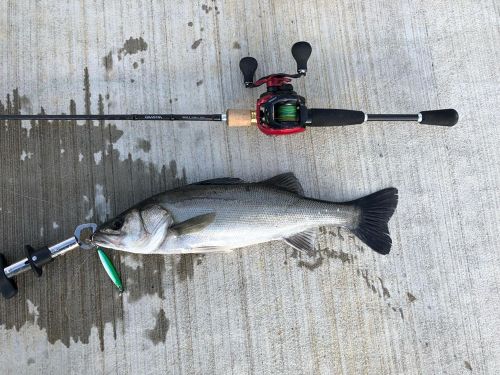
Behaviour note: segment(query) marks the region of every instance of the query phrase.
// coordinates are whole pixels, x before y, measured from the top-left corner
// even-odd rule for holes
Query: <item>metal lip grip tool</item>
[[[77,226],[73,236],[65,240],[50,246],[45,246],[35,250],[32,246],[26,244],[25,248],[26,258],[9,265],[7,263],[4,255],[0,253],[0,292],[4,298],[8,299],[13,297],[17,294],[18,290],[17,286],[13,278],[18,275],[31,269],[39,278],[43,274],[42,267],[54,260],[55,258],[78,248],[87,249],[91,249],[96,248],[85,241],[97,229],[97,224],[93,223],[88,223]]]

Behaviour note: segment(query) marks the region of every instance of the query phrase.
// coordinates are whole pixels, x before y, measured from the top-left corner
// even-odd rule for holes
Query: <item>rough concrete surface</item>
[[[376,255],[346,232],[323,227],[317,254],[308,257],[279,242],[208,256],[137,256],[109,252],[123,277],[126,291],[121,297],[106,276],[95,252],[75,251],[47,266],[42,279],[26,273],[17,278],[20,290],[16,299],[0,301],[0,366],[2,373],[195,374],[496,374],[500,365],[500,243],[499,19],[498,2],[463,0],[410,1],[358,0],[273,1],[267,0],[181,2],[177,1],[0,1],[0,112],[105,113],[175,112],[216,113],[227,108],[249,108],[261,91],[244,89],[238,66],[239,58],[250,54],[259,60],[258,74],[295,70],[290,48],[294,41],[307,40],[314,46],[307,77],[295,85],[313,107],[355,108],[371,112],[413,112],[425,109],[455,107],[462,118],[454,129],[383,123],[332,129],[313,129],[291,137],[269,138],[254,129],[226,129],[222,123],[44,122],[0,123],[0,250],[12,261],[23,256],[23,244],[49,245],[68,237],[79,222],[103,221],[151,194],[202,179],[231,176],[257,181],[288,170],[296,173],[309,196],[337,201],[353,199],[391,185],[400,189],[400,204],[390,224],[394,245],[389,256]]]

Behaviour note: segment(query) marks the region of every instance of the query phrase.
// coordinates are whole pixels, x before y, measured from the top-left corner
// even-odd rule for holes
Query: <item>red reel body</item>
[[[307,109],[305,105],[305,98],[297,94],[290,83],[293,78],[286,75],[270,75],[259,80],[254,83],[254,87],[266,84],[267,90],[261,95],[256,104],[256,119],[258,128],[267,135],[284,135],[297,133],[305,131],[305,124],[307,120]],[[283,106],[286,106],[286,119],[282,116],[285,111]]]

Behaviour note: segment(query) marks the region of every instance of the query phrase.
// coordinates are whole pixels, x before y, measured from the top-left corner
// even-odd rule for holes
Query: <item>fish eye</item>
[[[114,230],[118,230],[121,229],[124,223],[124,219],[121,217],[114,219],[110,226],[110,229]]]

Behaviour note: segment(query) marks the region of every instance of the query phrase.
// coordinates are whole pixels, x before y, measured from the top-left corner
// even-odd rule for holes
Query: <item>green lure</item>
[[[109,258],[102,249],[98,247],[97,250],[100,260],[106,272],[110,278],[119,290],[121,294],[122,293],[124,289],[123,288],[122,282],[118,273],[113,264]]]

